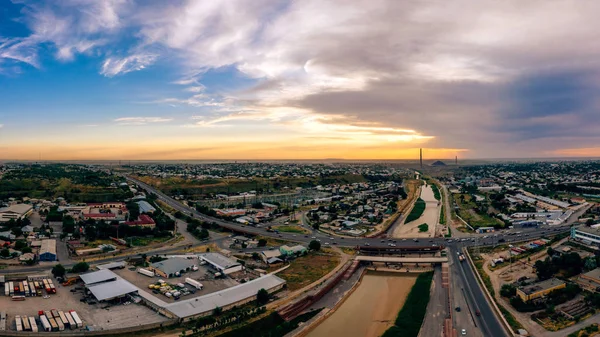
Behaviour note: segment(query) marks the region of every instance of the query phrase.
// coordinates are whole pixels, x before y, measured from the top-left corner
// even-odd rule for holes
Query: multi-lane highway
[[[528,228],[516,230],[502,231],[492,234],[472,234],[468,237],[457,240],[440,238],[415,238],[391,239],[369,238],[345,238],[326,235],[318,231],[314,231],[308,235],[269,232],[266,228],[270,224],[264,224],[260,227],[248,226],[211,217],[198,212],[194,209],[175,200],[152,186],[133,178],[125,176],[127,180],[156,195],[158,199],[184,214],[206,221],[213,222],[224,228],[241,233],[279,238],[289,241],[307,243],[314,239],[320,240],[322,244],[352,247],[367,245],[373,247],[387,247],[391,245],[402,246],[415,246],[422,247],[436,245],[444,245],[449,246],[458,245],[462,246],[485,245],[492,245],[507,242],[524,241],[569,230],[569,225],[534,228]],[[577,219],[577,212],[572,218]]]

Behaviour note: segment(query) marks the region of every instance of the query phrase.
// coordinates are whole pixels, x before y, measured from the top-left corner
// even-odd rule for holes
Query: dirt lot
[[[202,290],[198,291],[194,288],[188,285],[185,286],[191,290],[196,290],[196,293],[181,297],[182,300],[205,295],[210,293],[229,288],[238,284],[238,282],[230,278],[220,279],[214,279],[207,269],[202,266],[199,266],[199,271],[186,273],[180,277],[168,278],[170,279],[163,278],[163,280],[169,284],[185,283],[185,278],[192,278],[202,283],[204,287]],[[120,270],[115,270],[114,272],[141,289],[142,289],[150,293],[153,291],[147,287],[149,285],[157,282],[160,277],[154,277],[152,278],[127,269],[122,269]],[[160,294],[152,294],[157,298],[168,303],[176,302],[175,300],[167,297],[159,293]]]
[[[25,301],[17,302],[12,301],[10,297],[0,296],[0,307],[2,311],[6,311],[8,316],[7,321],[8,328],[15,330],[14,315],[24,315],[38,317],[38,311],[55,309],[64,311],[75,310],[83,321],[85,325],[93,326],[95,330],[103,330],[120,328],[152,323],[167,321],[167,318],[161,316],[143,305],[132,304],[128,305],[112,306],[106,309],[101,309],[106,306],[103,304],[90,305],[80,302],[82,292],[71,293],[69,290],[74,287],[63,287],[58,285],[56,294],[50,296],[49,300],[42,297],[28,297]],[[38,318],[38,326],[41,325]]]
[[[325,275],[335,268],[340,262],[340,255],[321,253],[313,253],[299,258],[292,262],[290,267],[279,273],[276,275],[287,281],[288,289],[292,291],[303,287],[317,280]]]

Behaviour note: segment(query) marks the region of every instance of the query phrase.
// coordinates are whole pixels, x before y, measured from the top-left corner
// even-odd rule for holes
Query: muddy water
[[[329,317],[307,335],[309,337],[335,337],[339,336],[380,337],[393,323],[417,277],[415,274],[384,273],[378,272],[368,272],[363,278],[362,282],[344,303]]]

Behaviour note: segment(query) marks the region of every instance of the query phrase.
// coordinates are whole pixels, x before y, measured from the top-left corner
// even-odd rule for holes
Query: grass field
[[[127,241],[131,243],[132,246],[146,246],[155,243],[159,243],[168,241],[171,237],[151,238],[141,237],[137,237]]]
[[[425,201],[420,198],[418,198],[413,207],[411,211],[407,217],[405,221],[405,223],[407,223],[411,222],[420,218],[424,211],[426,207],[426,205]]]
[[[429,227],[427,223],[424,223],[418,226],[419,230],[419,232],[427,232],[429,229]]]
[[[312,252],[305,256],[298,258],[292,262],[290,267],[276,275],[287,281],[288,290],[294,291],[308,285],[324,276],[336,267],[340,261],[340,256],[334,254],[316,253]]]
[[[484,227],[498,225],[504,226],[504,223],[498,219],[490,216],[484,212],[478,211],[478,207],[475,201],[471,195],[467,194],[455,194],[453,195],[455,203],[459,206],[458,215],[473,227]],[[462,195],[464,199],[460,199]]]
[[[435,183],[431,183],[430,185],[434,194],[435,199],[439,201],[441,200],[441,196],[440,191],[438,187]]]
[[[446,205],[442,204],[440,212],[439,223],[445,226],[446,222],[445,206]]]
[[[309,231],[305,229],[300,226],[294,225],[281,225],[283,226],[278,226],[273,229],[275,229],[281,232],[296,233],[302,234],[307,233],[309,233]]]
[[[381,337],[417,337],[426,313],[426,311],[430,296],[430,289],[433,276],[433,272],[426,272],[419,275],[395,321],[395,324],[387,330]]]

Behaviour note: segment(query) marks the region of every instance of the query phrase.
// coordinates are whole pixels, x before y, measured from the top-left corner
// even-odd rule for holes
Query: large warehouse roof
[[[118,278],[116,281],[97,284],[87,287],[90,291],[98,301],[108,300],[126,295],[132,293],[137,292],[138,288],[124,279]]]
[[[168,304],[165,308],[175,315],[181,318],[192,316],[211,311],[217,307],[225,307],[231,304],[236,303],[248,298],[255,296],[260,289],[264,289],[268,290],[284,284],[284,280],[274,275],[270,274],[251,281],[226,289],[199,297],[183,301]]]
[[[107,269],[103,269],[101,270],[80,275],[80,277],[84,282],[87,285],[92,285],[101,282],[103,282],[111,280],[115,280],[118,276],[113,272]]]
[[[43,240],[41,241],[41,245],[39,253],[41,255],[45,253],[49,253],[55,255],[56,255],[56,240],[52,239],[46,239],[48,240]]]
[[[205,253],[200,255],[201,259],[206,261],[211,264],[220,269],[223,270],[240,265],[241,264],[220,254],[216,253]]]
[[[181,271],[192,267],[195,263],[194,261],[183,258],[174,257],[169,259],[151,264],[152,267],[160,270],[166,274],[174,274]]]

